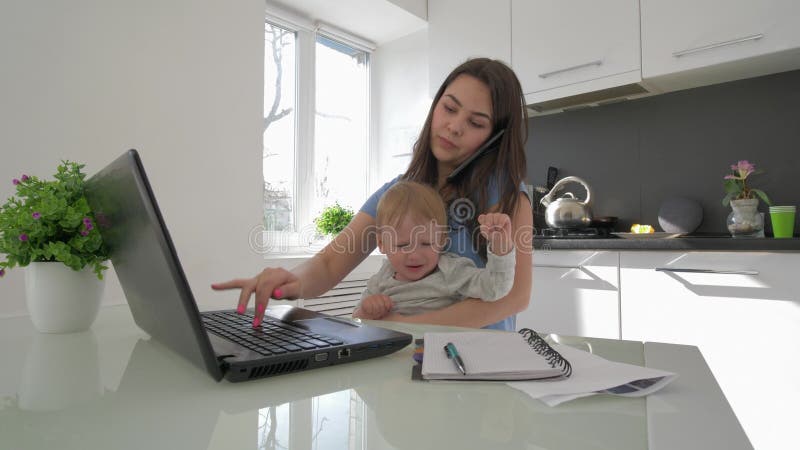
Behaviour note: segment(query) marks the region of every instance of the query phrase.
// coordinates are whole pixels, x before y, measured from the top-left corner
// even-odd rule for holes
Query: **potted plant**
[[[333,236],[339,233],[347,226],[354,216],[353,210],[340,205],[337,201],[334,205],[324,208],[321,213],[314,221],[318,233],[322,235]]]
[[[61,333],[87,330],[96,317],[104,288],[103,275],[109,255],[108,250],[95,226],[96,222],[84,194],[84,174],[80,170],[85,166],[63,160],[52,180],[42,180],[34,176],[23,175],[12,180],[17,192],[0,207],[0,254],[5,255],[5,261],[0,261],[0,277],[6,275],[6,271],[17,266],[26,267],[25,280],[27,305],[34,325],[40,332]]]
[[[727,227],[733,237],[763,237],[764,224],[762,215],[757,211],[759,198],[771,206],[771,202],[765,192],[748,186],[748,177],[761,172],[755,170],[755,165],[746,160],[741,160],[730,166],[732,173],[724,176],[726,194],[722,201],[724,207],[730,204],[732,211],[727,218]]]

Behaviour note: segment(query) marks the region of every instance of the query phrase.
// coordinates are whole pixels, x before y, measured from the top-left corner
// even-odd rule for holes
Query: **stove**
[[[538,229],[535,235],[536,238],[545,239],[605,239],[614,238],[617,236],[611,235],[611,228],[601,227],[589,227],[585,228],[544,228]]]

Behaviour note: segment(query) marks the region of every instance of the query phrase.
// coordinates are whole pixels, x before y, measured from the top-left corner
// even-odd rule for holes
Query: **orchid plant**
[[[761,190],[752,188],[748,185],[747,180],[750,175],[761,173],[760,171],[756,171],[755,165],[746,160],[741,160],[730,166],[732,173],[724,177],[726,195],[722,200],[723,206],[728,206],[732,200],[751,199],[756,195],[769,205],[772,204],[765,192]]]
[[[103,264],[110,256],[96,227],[96,223],[84,193],[84,175],[80,170],[85,166],[63,160],[52,181],[42,180],[34,176],[23,175],[12,180],[17,192],[0,209],[0,254],[5,254],[6,260],[0,262],[0,277],[5,276],[6,270],[17,266],[24,267],[33,262],[58,261],[76,271],[90,265],[98,278],[102,279],[102,272],[108,267]]]

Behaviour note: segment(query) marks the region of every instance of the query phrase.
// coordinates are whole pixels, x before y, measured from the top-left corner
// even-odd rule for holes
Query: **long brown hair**
[[[486,260],[486,241],[476,231],[478,227],[477,216],[489,209],[489,180],[495,181],[499,199],[497,212],[501,212],[513,217],[516,209],[520,184],[523,180],[526,169],[524,146],[528,136],[527,122],[528,116],[520,83],[512,69],[501,61],[484,58],[469,59],[454,69],[441,85],[434,98],[418,140],[414,144],[412,160],[402,179],[425,183],[437,187],[439,178],[437,161],[431,148],[431,128],[433,112],[449,84],[460,75],[469,75],[483,82],[489,90],[492,102],[493,120],[490,138],[500,131],[505,130],[496,149],[489,151],[472,162],[452,181],[447,183],[439,190],[451,215],[458,199],[469,199],[475,208],[463,222],[468,228],[474,245],[482,259]]]

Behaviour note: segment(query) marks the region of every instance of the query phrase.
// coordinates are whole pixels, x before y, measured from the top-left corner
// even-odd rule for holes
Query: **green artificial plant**
[[[57,261],[77,271],[89,265],[100,280],[107,267],[103,263],[109,259],[109,253],[96,226],[96,221],[84,193],[84,174],[80,170],[85,166],[69,161],[61,161],[53,180],[42,180],[34,176],[23,175],[12,180],[16,188],[16,195],[11,197],[0,208],[0,254],[5,254],[5,261],[0,261],[0,277],[4,276],[7,270],[16,266],[24,267],[33,262]]]
[[[342,206],[337,202],[334,205],[324,208],[319,216],[314,221],[317,230],[320,234],[325,235],[334,236],[342,231],[347,226],[354,216],[353,210]]]

